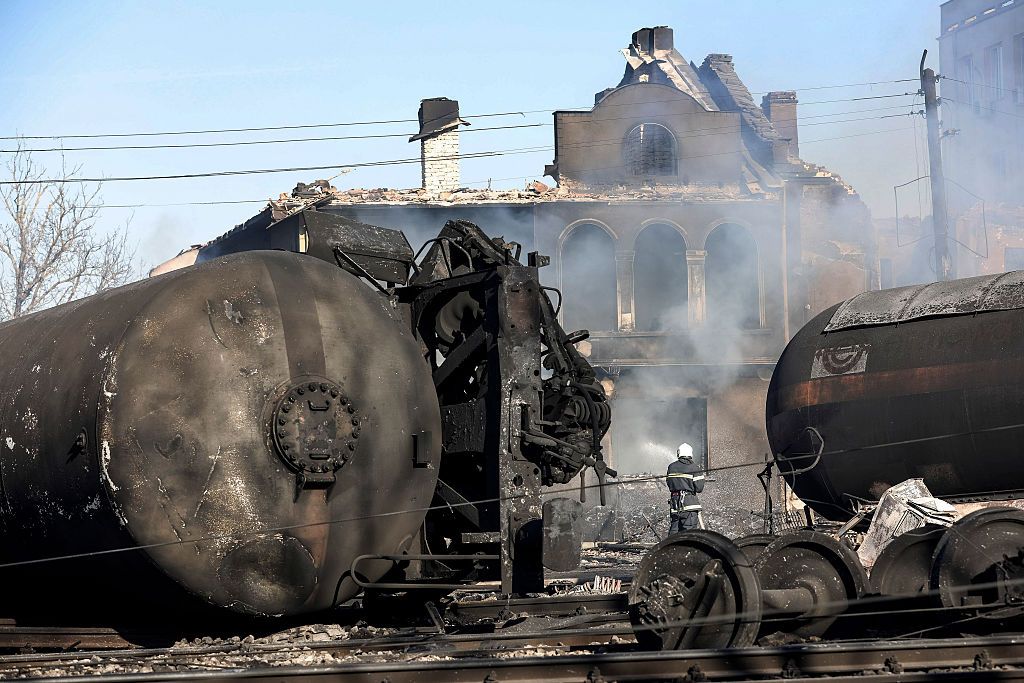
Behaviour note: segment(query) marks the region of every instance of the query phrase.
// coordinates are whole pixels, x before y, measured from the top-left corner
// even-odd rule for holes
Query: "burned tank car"
[[[780,358],[769,386],[766,414],[768,436],[780,468],[797,495],[819,513],[836,520],[850,518],[856,500],[877,500],[887,487],[920,476],[935,495],[954,501],[987,500],[1024,497],[1024,471],[1019,462],[1024,440],[1024,271],[864,293],[822,312],[795,335]]]
[[[417,533],[435,487],[440,454],[438,402],[420,348],[388,302],[350,274],[321,260],[286,252],[256,251],[233,255],[116,289],[0,325],[0,484],[0,578],[4,583],[0,614],[89,606],[74,612],[78,617],[142,612],[149,618],[186,610],[287,616],[331,607],[358,592],[348,572],[355,557],[368,553],[396,553]],[[366,579],[380,578],[373,563],[363,563]]]

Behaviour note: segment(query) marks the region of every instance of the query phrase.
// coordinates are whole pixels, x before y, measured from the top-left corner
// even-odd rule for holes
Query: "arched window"
[[[664,224],[650,224],[639,234],[635,247],[634,276],[635,326],[638,331],[668,331],[687,328],[687,312],[688,284],[685,240],[674,227]]]
[[[582,224],[573,229],[562,245],[561,260],[561,273],[563,301],[562,305],[564,326],[567,331],[586,329],[592,331],[617,331],[617,289],[613,238],[604,230],[595,224]]]
[[[746,228],[734,224],[723,224],[714,229],[706,240],[705,277],[706,305],[706,319],[709,326],[745,329],[755,329],[761,326],[760,307],[760,294],[756,241]]]
[[[671,131],[660,124],[642,123],[631,129],[625,136],[623,150],[625,165],[633,175],[641,176],[662,175],[676,175],[677,171],[676,141]]]

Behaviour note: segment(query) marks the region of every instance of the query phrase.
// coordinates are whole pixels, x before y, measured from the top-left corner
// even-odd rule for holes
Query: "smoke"
[[[1012,19],[995,19],[983,44],[974,30],[957,32],[957,38],[943,44],[941,52],[941,139],[948,246],[955,276],[960,278],[1020,269],[1024,264],[1019,258],[1024,245],[1024,186],[1024,130],[1016,113],[1024,97],[1023,78],[1019,63],[1024,40],[1013,36]],[[934,225],[926,130],[922,124],[915,129],[916,145],[922,151],[917,172],[918,180],[896,188],[896,207],[899,235],[897,240],[896,218],[876,220],[882,276],[892,287],[936,281]]]
[[[620,474],[664,474],[680,442],[692,444],[697,462],[710,470],[702,500],[709,515],[761,510],[765,495],[757,478],[769,450],[764,427],[764,405],[772,364],[784,348],[786,326],[871,287],[878,277],[871,248],[872,225],[865,205],[841,180],[818,175],[788,210],[780,194],[743,195],[735,184],[705,188],[690,184],[683,199],[622,196],[616,201],[446,205],[336,205],[328,208],[363,222],[403,230],[415,250],[437,234],[447,220],[459,218],[479,224],[487,234],[522,243],[525,252],[539,248],[552,257],[555,266],[541,270],[542,283],[562,290],[561,315],[566,330],[589,329],[592,338],[580,348],[606,377],[613,413],[607,456]],[[796,224],[800,243],[796,258],[786,262],[784,234]],[[704,188],[714,201],[698,200]],[[664,222],[644,223],[661,216]]]
[[[490,205],[478,206],[454,204],[450,206],[422,205],[351,204],[347,205],[331,205],[323,209],[368,224],[398,230],[404,233],[415,253],[428,241],[437,237],[448,220],[467,220],[481,227],[490,238],[501,237],[509,242],[516,242],[524,247],[523,261],[526,251],[532,248],[534,240],[534,221],[531,205]]]
[[[685,330],[688,326],[689,306],[687,255],[687,245],[681,234],[672,226],[664,224],[651,224],[644,229],[636,239],[634,265],[634,290],[635,326],[636,330],[656,332]]]
[[[610,331],[618,328],[617,315],[614,240],[602,227],[592,223],[576,226],[562,244],[561,263],[561,283],[563,324],[567,331],[583,329],[595,331]],[[542,271],[542,276],[547,275],[550,279],[550,274]]]
[[[652,459],[656,459],[658,463],[672,460],[676,458],[676,452],[670,448],[662,444],[656,443],[652,441],[647,441],[640,446],[640,451]]]

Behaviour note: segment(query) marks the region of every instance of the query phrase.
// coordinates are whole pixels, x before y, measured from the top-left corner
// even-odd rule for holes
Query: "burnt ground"
[[[596,505],[596,495],[589,495],[584,517],[584,540],[589,541],[653,543],[666,538],[669,526],[669,494],[662,477],[643,474],[620,477],[614,486],[608,487],[605,506]],[[730,487],[720,474],[717,481],[710,482],[700,498],[704,507],[703,516],[707,528],[731,538],[764,532],[764,517],[757,511],[740,508],[730,504]]]

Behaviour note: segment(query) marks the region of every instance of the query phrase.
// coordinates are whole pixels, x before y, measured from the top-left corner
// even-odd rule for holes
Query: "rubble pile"
[[[277,218],[314,204],[339,206],[361,204],[377,204],[400,205],[423,204],[436,205],[529,203],[559,201],[653,201],[670,200],[707,201],[735,200],[750,196],[739,185],[694,183],[683,185],[614,186],[572,187],[564,185],[552,187],[534,179],[522,189],[459,188],[452,190],[432,191],[421,188],[398,189],[390,188],[361,188],[339,189],[322,180],[309,184],[301,183],[290,193],[283,193],[268,202]]]

